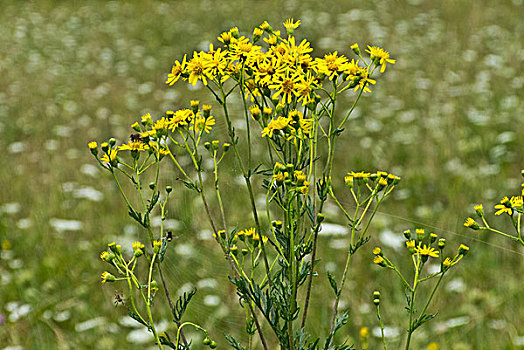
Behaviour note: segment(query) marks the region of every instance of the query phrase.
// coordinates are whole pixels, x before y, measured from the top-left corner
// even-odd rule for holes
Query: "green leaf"
[[[173,308],[173,315],[175,322],[180,322],[183,315],[191,299],[196,293],[197,289],[192,289],[189,293],[185,292],[182,296],[180,296],[175,305]]]
[[[336,297],[338,297],[340,292],[339,292],[338,288],[337,283],[333,275],[328,271],[327,274],[331,287]]]

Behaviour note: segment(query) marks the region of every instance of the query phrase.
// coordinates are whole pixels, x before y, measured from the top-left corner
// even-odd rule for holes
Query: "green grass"
[[[373,228],[374,239],[354,261],[344,301],[352,319],[344,334],[357,338],[359,326],[377,326],[371,307],[371,292],[378,287],[383,291],[385,325],[401,330],[405,327],[404,298],[391,274],[372,265],[370,251],[385,229],[400,235],[403,229],[421,226],[447,237],[451,248],[465,241],[472,248],[461,267],[452,272],[431,309],[440,312],[422,333],[415,333],[415,349],[437,340],[443,349],[518,349],[523,347],[521,285],[524,261],[520,247],[488,234],[477,234],[462,227],[463,219],[472,213],[472,204],[483,202],[488,212],[503,195],[515,193],[520,184],[519,174],[524,162],[524,125],[522,121],[524,76],[522,5],[520,1],[476,2],[454,1],[295,1],[239,1],[236,5],[198,0],[173,2],[2,2],[0,17],[0,144],[2,151],[0,241],[9,240],[13,248],[0,259],[0,313],[6,319],[0,326],[0,347],[20,345],[25,349],[142,349],[144,345],[127,340],[134,328],[120,323],[126,309],[112,305],[117,286],[100,284],[98,277],[105,267],[97,258],[106,243],[114,238],[134,240],[145,234],[134,228],[108,174],[99,171],[86,146],[88,141],[113,136],[124,141],[130,133],[129,125],[147,111],[156,116],[168,108],[185,105],[196,96],[208,103],[214,102],[204,90],[189,91],[181,84],[169,89],[163,82],[173,60],[213,41],[220,32],[236,25],[246,35],[265,19],[275,27],[290,16],[303,21],[297,35],[309,37],[317,56],[332,49],[349,55],[349,46],[355,42],[384,46],[397,61],[363,100],[337,149],[336,168],[340,187],[345,171],[384,169],[403,176],[398,193],[384,204]],[[227,267],[214,243],[198,238],[207,227],[201,206],[187,190],[176,189],[177,202],[169,211],[178,222],[176,246],[167,256],[169,285],[174,292],[212,277],[218,288],[202,286],[187,314],[188,319],[203,320],[223,348],[222,332],[240,333],[244,326],[232,286],[226,281]],[[326,237],[321,240],[323,261],[310,315],[322,325],[329,316],[323,303],[329,285],[324,270],[342,265],[342,250],[328,248],[341,237]],[[239,206],[238,183],[232,178],[225,183],[228,215],[240,225],[249,224],[243,207]],[[53,218],[81,221],[81,230],[60,230],[51,225]],[[88,187],[104,194],[101,201],[86,200],[79,189]],[[82,323],[104,316],[100,324],[82,331]],[[24,304],[32,310],[18,319],[13,316]],[[467,316],[466,324],[450,327],[451,320]],[[343,225],[335,210],[326,221]],[[379,346],[379,338],[372,338],[371,348]],[[217,306],[209,296],[219,297]]]

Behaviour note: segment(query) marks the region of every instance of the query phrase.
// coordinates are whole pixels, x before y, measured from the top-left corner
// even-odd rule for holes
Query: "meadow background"
[[[524,25],[522,0],[476,1],[444,0],[370,1],[222,1],[196,0],[170,2],[76,1],[0,1],[0,147],[1,151],[0,240],[0,349],[143,349],[153,345],[150,336],[127,319],[125,307],[114,305],[114,295],[123,289],[115,284],[100,285],[99,274],[107,267],[97,258],[106,243],[116,239],[124,243],[145,237],[130,219],[109,175],[99,169],[87,148],[87,142],[114,136],[123,143],[132,131],[128,126],[148,111],[155,117],[168,109],[183,107],[198,96],[203,103],[215,103],[206,91],[180,83],[171,88],[163,85],[173,60],[208,46],[219,33],[236,25],[245,36],[266,19],[277,29],[289,16],[303,21],[296,36],[309,38],[317,56],[335,49],[351,57],[349,44],[384,46],[398,62],[389,67],[372,91],[361,102],[338,146],[335,166],[340,184],[347,170],[388,170],[403,178],[393,197],[386,201],[372,228],[373,240],[355,258],[341,307],[350,312],[350,323],[342,333],[357,340],[360,326],[368,326],[378,336],[370,293],[377,288],[383,292],[382,313],[393,350],[403,336],[405,327],[404,296],[391,272],[372,265],[371,248],[379,243],[395,261],[401,261],[402,230],[421,226],[447,238],[451,250],[466,242],[472,251],[445,281],[430,311],[439,311],[437,318],[415,334],[415,349],[423,349],[434,340],[444,349],[524,349],[523,249],[500,237],[466,230],[462,225],[475,203],[484,203],[488,214],[504,194],[516,194],[520,187],[520,171],[524,166]],[[185,317],[205,324],[222,349],[227,347],[222,333],[239,334],[244,326],[232,288],[227,281],[228,267],[210,237],[199,201],[173,180],[176,189],[169,224],[177,236],[166,257],[168,281],[172,292],[182,292],[196,285],[199,290]],[[324,302],[329,291],[325,271],[340,271],[347,242],[340,216],[334,208],[328,214],[321,241],[320,275],[310,314],[324,331],[329,312]],[[232,175],[225,182],[228,215],[240,225],[248,225],[237,178]],[[161,329],[170,327],[168,313],[160,311]],[[371,337],[371,348],[377,348],[380,338]],[[224,135],[224,126],[219,123],[216,130]]]

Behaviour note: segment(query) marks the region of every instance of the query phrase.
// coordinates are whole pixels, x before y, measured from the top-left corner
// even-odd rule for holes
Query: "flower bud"
[[[213,150],[216,150],[214,151],[218,150],[219,146],[219,140],[214,140],[211,142]]]
[[[236,246],[232,246],[230,249],[230,253],[234,255],[236,258],[238,255],[238,247]]]
[[[109,141],[110,146],[113,147],[116,143],[116,139],[114,138],[110,138]]]
[[[204,146],[207,150],[210,150],[211,146],[211,143],[210,142],[206,142],[205,141]]]
[[[474,206],[474,209],[477,215],[482,218],[484,215],[483,205],[481,204],[479,204]]]
[[[272,33],[273,31],[272,27],[271,27],[267,21],[264,21],[260,26],[261,29],[269,33]]]
[[[158,254],[160,251],[161,246],[162,248],[162,241],[160,240],[154,240],[153,243],[153,252],[154,254]]]
[[[437,239],[439,237],[435,234],[434,233],[430,233],[430,244],[434,243]]]
[[[441,250],[445,248],[446,244],[446,239],[442,238],[440,238],[438,242],[438,248]]]
[[[469,247],[463,244],[462,243],[459,247],[458,251],[459,255],[463,255],[463,256],[467,255],[467,254],[469,251]]]
[[[387,266],[385,261],[383,257],[377,254],[373,260],[374,263],[382,267],[386,267]]]
[[[380,295],[381,296],[379,291],[374,291],[373,294],[373,298],[376,299],[380,299]]]
[[[203,105],[202,108],[204,117],[207,121],[208,117],[209,119],[211,108],[212,110],[212,106],[210,105]]]
[[[417,239],[418,241],[422,241],[424,239],[425,233],[424,229],[418,228],[420,229],[416,229],[416,233]]]
[[[215,349],[217,347],[217,343],[215,341],[211,341],[211,344],[210,342],[209,346],[211,349]]]
[[[411,232],[409,229],[404,231],[403,232],[404,237],[408,240],[411,240],[412,236],[411,237]]]
[[[469,217],[465,220],[464,225],[465,227],[470,228],[474,230],[479,230],[480,228],[479,224],[474,220],[470,217]]]
[[[98,154],[98,147],[97,143],[98,142],[92,141],[88,143],[88,146],[92,154],[96,157]]]
[[[318,213],[317,216],[317,225],[322,223],[325,219],[325,218],[324,214],[320,213]]]
[[[350,47],[356,55],[360,55],[360,50],[358,44],[359,43],[356,43],[350,46]]]
[[[138,122],[136,122],[132,124],[131,127],[133,129],[137,132],[142,132],[142,130]]]
[[[380,247],[376,247],[373,249],[373,253],[374,255],[383,256],[383,255],[382,251]]]
[[[198,100],[191,100],[190,102],[191,108],[194,114],[197,114],[199,107],[200,101]]]
[[[263,35],[264,31],[263,29],[259,28],[255,28],[253,32],[253,43],[256,43],[260,38]]]
[[[109,144],[107,142],[103,142],[101,145],[101,149],[105,152],[107,153],[109,149]]]
[[[154,281],[151,281],[150,287],[152,291],[158,290],[159,288],[158,282],[156,280],[152,280]]]
[[[236,39],[240,38],[239,37],[239,32],[238,27],[234,27],[232,28],[231,28],[230,32],[232,36]]]
[[[106,271],[104,271],[100,276],[102,280],[101,283],[112,282],[116,281],[116,277],[110,273]]]
[[[212,340],[207,336],[206,336],[203,341],[203,345],[209,346],[211,344]]]
[[[231,145],[228,143],[224,143],[222,146],[223,152],[227,152],[230,148]]]
[[[153,182],[152,181],[149,185],[149,188],[152,190],[154,190],[156,186],[157,185]]]
[[[272,223],[273,227],[278,228],[276,229],[280,229],[282,226],[282,222],[280,221],[273,221]],[[317,216],[317,221],[318,219],[318,214]]]
[[[172,186],[166,186],[166,188],[165,189],[168,194],[172,192],[173,189]]]

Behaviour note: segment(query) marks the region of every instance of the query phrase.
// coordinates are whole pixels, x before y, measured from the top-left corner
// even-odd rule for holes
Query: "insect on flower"
[[[142,140],[141,135],[139,133],[135,133],[130,135],[129,140],[132,142],[137,142]]]

